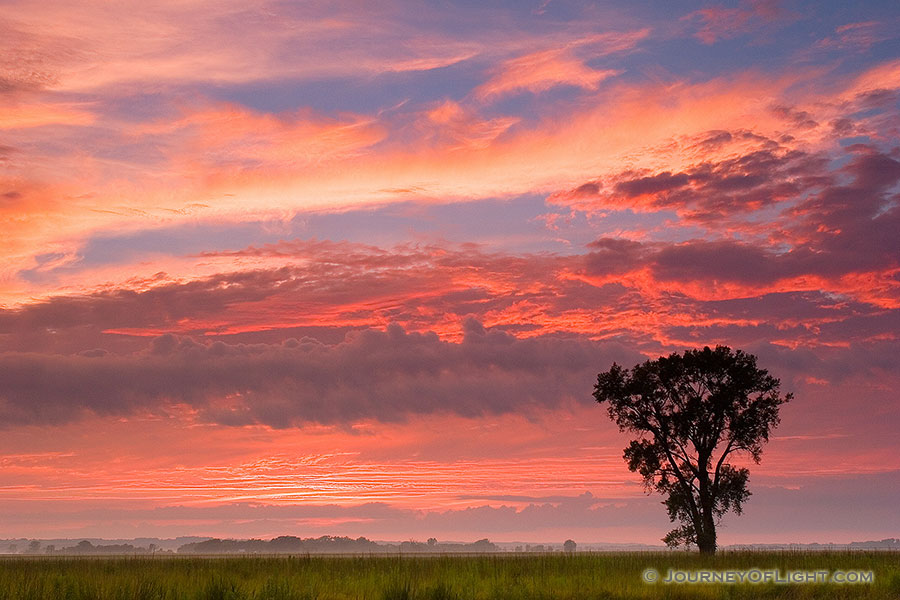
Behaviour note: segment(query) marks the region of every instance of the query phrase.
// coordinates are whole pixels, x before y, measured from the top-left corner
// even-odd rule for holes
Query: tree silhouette
[[[599,374],[593,395],[598,403],[607,403],[609,415],[622,431],[637,433],[640,437],[625,447],[624,456],[630,470],[640,473],[648,490],[654,490],[667,496],[664,502],[671,521],[682,523],[662,539],[670,546],[696,544],[701,552],[712,554],[716,549],[716,527],[722,516],[730,510],[741,515],[743,502],[751,495],[746,486],[750,470],[733,466],[729,460],[737,453],[746,454],[759,464],[763,444],[779,421],[779,406],[792,398],[792,394],[780,395],[780,381],[757,367],[755,356],[718,345],[714,351],[707,347],[645,362],[627,370],[614,363],[609,371]]]

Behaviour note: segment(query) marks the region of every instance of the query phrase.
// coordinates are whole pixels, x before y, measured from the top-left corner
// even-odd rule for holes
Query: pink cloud
[[[35,185],[50,186],[67,202],[58,202],[39,219],[14,219],[6,231],[9,247],[47,248],[72,256],[85,237],[107,230],[119,232],[195,220],[284,219],[307,210],[337,210],[398,201],[445,202],[550,192],[604,180],[627,169],[636,173],[682,172],[719,156],[762,146],[765,139],[781,145],[784,150],[814,151],[832,144],[834,128],[824,123],[838,123],[890,83],[890,63],[862,75],[830,101],[812,105],[796,92],[785,98],[786,90],[806,77],[764,78],[747,75],[694,84],[619,83],[598,92],[597,101],[574,111],[563,123],[555,119],[526,124],[504,114],[487,118],[466,102],[450,102],[414,111],[409,119],[384,114],[324,116],[305,111],[269,114],[231,105],[201,105],[182,109],[177,116],[145,123],[120,123],[101,118],[92,126],[13,134],[5,143],[13,148],[29,148],[9,155],[8,161]],[[33,256],[5,256],[10,273],[1,291],[6,303],[45,292],[13,277],[15,272],[35,267]],[[122,131],[121,143],[138,144],[147,161],[111,160],[83,150],[104,147],[111,126]],[[866,134],[881,123],[873,116],[852,121],[857,134]]]
[[[573,537],[581,541],[643,541],[656,544],[668,525],[655,497],[648,497],[620,459],[625,441],[599,408],[589,404],[568,411],[539,411],[527,419],[514,414],[476,420],[438,415],[412,417],[405,423],[364,422],[353,428],[310,426],[298,429],[202,425],[190,420],[188,414],[134,415],[127,419],[89,417],[86,421],[53,427],[51,437],[46,426],[7,429],[0,443],[0,464],[3,468],[0,508],[16,518],[6,522],[5,535],[34,537],[112,535],[182,535],[186,532],[227,537],[270,537],[294,530],[400,540],[413,536],[463,539],[488,536],[495,540],[539,540]],[[835,437],[834,423],[819,423],[814,415],[840,408],[831,398],[853,390],[816,387],[814,411],[799,398],[767,448],[764,462],[753,470],[754,499],[745,516],[730,521],[722,533],[737,542],[782,540],[785,531],[823,542],[814,531],[833,531],[847,542],[891,513],[888,501],[898,466],[895,453],[876,435]],[[874,522],[854,520],[855,528],[833,521],[833,502],[847,502],[853,496]],[[784,520],[787,498],[780,496],[787,485],[813,509],[803,522]],[[839,413],[848,434],[859,424]],[[85,431],[102,432],[102,438],[86,436]]]
[[[141,10],[140,4],[132,1],[105,7],[40,6],[38,11],[30,0],[17,0],[0,10],[5,19],[5,34],[0,43],[31,81],[55,90],[90,92],[134,89],[146,84],[167,85],[201,80],[223,84],[296,78],[420,71],[449,66],[477,55],[485,46],[480,40],[453,39],[436,31],[430,36],[408,27],[398,32],[398,23],[392,17],[398,6],[388,2],[361,11],[356,7],[339,7],[332,3],[310,2],[292,8],[264,0],[256,3],[197,1],[161,4],[151,13]],[[379,43],[347,42],[364,37],[376,39]]]
[[[448,99],[436,107],[426,112],[427,121],[415,124],[435,144],[446,144],[449,150],[471,151],[487,148],[521,120],[517,117],[500,117],[492,119],[482,119],[471,109]],[[427,133],[430,128],[431,134]]]
[[[256,168],[263,166],[267,169],[313,164],[317,165],[334,160],[350,158],[384,139],[388,132],[372,118],[356,115],[346,115],[339,118],[328,118],[304,109],[295,113],[262,114],[237,105],[217,105],[190,111],[181,118],[138,126],[133,132],[136,136],[150,136],[161,141],[173,161],[194,164],[199,160],[214,168],[231,167]]]
[[[779,0],[750,0],[742,3],[740,7],[732,8],[721,6],[713,6],[695,11],[686,16],[681,20],[696,20],[700,22],[700,27],[693,35],[705,44],[712,44],[721,39],[728,39],[757,29],[768,23],[776,20],[784,15]]]
[[[539,93],[560,85],[568,85],[595,91],[601,82],[621,73],[614,69],[592,69],[576,56],[576,50],[580,55],[598,57],[621,53],[634,49],[651,31],[647,28],[639,30],[596,34],[568,41],[558,47],[536,51],[507,60],[498,66],[490,79],[474,90],[475,97],[484,101],[523,91]]]
[[[602,81],[619,73],[616,69],[596,70],[585,66],[583,62],[570,56],[567,48],[542,51],[530,54],[505,62],[494,76],[475,90],[475,95],[483,101],[521,91],[536,93],[542,92],[559,85],[571,85],[594,91]]]
[[[647,497],[620,459],[623,439],[596,406],[585,406],[573,414],[546,412],[528,420],[514,414],[486,420],[418,416],[403,424],[365,424],[356,431],[311,426],[300,430],[275,430],[262,427],[226,428],[163,418],[97,419],[53,428],[54,436],[36,435],[47,427],[5,431],[0,450],[4,486],[0,491],[0,508],[17,518],[7,521],[4,535],[36,537],[182,535],[186,532],[225,537],[268,537],[298,531],[404,540],[411,536],[468,539],[488,535],[494,540],[575,538],[581,541],[642,541],[655,544],[668,525],[655,497]],[[754,498],[743,518],[728,520],[723,542],[782,541],[786,531],[805,541],[851,541],[896,513],[888,503],[897,474],[896,456],[871,436],[855,446],[820,429],[800,412],[788,416],[769,445],[763,463],[753,470]],[[834,506],[851,501],[866,508],[851,524],[834,521]],[[800,499],[812,508],[801,522],[784,508]],[[103,432],[102,440],[85,438],[84,430]],[[129,457],[125,460],[110,460],[109,455]]]
[[[816,47],[823,48],[834,48],[862,52],[866,51],[874,45],[878,43],[895,37],[893,24],[880,21],[866,21],[846,24],[836,28],[834,37],[826,37],[816,42]]]
[[[86,126],[94,124],[97,117],[91,112],[78,105],[55,104],[23,104],[15,103],[5,105],[0,112],[0,130],[23,129],[53,125],[63,125]]]

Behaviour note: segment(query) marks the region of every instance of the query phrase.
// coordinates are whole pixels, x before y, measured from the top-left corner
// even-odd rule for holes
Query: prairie
[[[109,558],[11,557],[0,560],[0,598],[7,600],[290,600],[368,599],[383,600],[579,599],[782,598],[798,599],[833,598],[897,599],[900,595],[900,556],[893,552],[725,552],[709,558],[692,553],[653,553],[499,554],[460,556],[285,556]],[[655,569],[662,580],[672,568],[683,572],[770,569],[785,573],[799,571],[871,571],[872,583],[753,583],[649,584],[643,580],[646,569]]]

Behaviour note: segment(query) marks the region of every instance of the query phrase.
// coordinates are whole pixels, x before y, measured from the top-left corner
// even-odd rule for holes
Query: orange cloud
[[[387,134],[386,129],[371,118],[351,115],[343,119],[329,119],[304,110],[294,114],[261,114],[237,105],[220,105],[188,112],[183,118],[172,121],[162,121],[137,127],[132,133],[139,136],[154,136],[169,148],[173,159],[190,163],[200,161],[218,167],[225,165],[293,168],[302,165],[318,166],[333,160],[350,158],[384,139]]]
[[[87,126],[94,124],[97,119],[96,115],[74,104],[16,103],[11,105],[7,104],[0,108],[0,130],[24,129],[52,125],[64,125]]]
[[[265,1],[255,2],[192,0],[188,2],[160,2],[151,13],[135,0],[104,6],[41,5],[38,11],[31,0],[17,0],[0,7],[0,17],[4,18],[5,39],[0,39],[0,48],[31,69],[22,69],[31,79],[52,90],[82,92],[116,89],[133,89],[153,81],[155,85],[199,80],[220,83],[241,83],[251,81],[270,81],[280,78],[311,78],[356,74],[421,71],[448,66],[475,56],[484,48],[483,42],[443,38],[438,41],[406,29],[404,43],[397,43],[397,22],[389,18],[395,6],[386,2],[365,11],[322,2],[308,2],[292,8]],[[346,43],[355,37],[381,40],[376,44]]]
[[[426,112],[428,123],[422,123],[423,134],[434,144],[447,144],[449,151],[457,150],[466,151],[478,150],[487,148],[499,137],[520,121],[518,117],[500,117],[492,119],[482,119],[473,111],[455,102],[448,100]]]
[[[594,91],[603,80],[618,74],[620,71],[610,69],[596,70],[585,66],[583,62],[572,57],[566,48],[540,51],[504,62],[496,74],[474,91],[475,96],[482,100],[488,100],[519,91],[542,92],[559,85],[572,85]]]
[[[854,100],[860,95],[873,92],[880,90],[895,90],[900,88],[900,60],[894,60],[885,62],[870,69],[859,75],[843,92],[841,98],[848,100]]]
[[[413,113],[325,117],[306,111],[270,115],[230,104],[186,108],[177,118],[146,123],[109,122],[121,131],[121,142],[144,144],[154,164],[91,155],[91,135],[108,136],[108,129],[87,128],[75,135],[61,131],[51,161],[34,149],[9,157],[31,179],[54,187],[65,202],[57,202],[40,215],[12,216],[5,232],[9,248],[30,248],[33,253],[52,251],[74,256],[82,239],[105,230],[123,232],[194,220],[285,219],[303,211],[339,210],[401,201],[444,202],[556,192],[581,185],[587,180],[604,181],[623,172],[678,173],[707,161],[745,152],[765,139],[779,140],[786,150],[814,151],[833,147],[834,132],[827,124],[842,115],[839,106],[845,96],[887,85],[899,85],[892,76],[895,65],[888,63],[872,69],[833,97],[820,97],[815,89],[804,95],[809,72],[777,78],[746,74],[698,83],[619,83],[597,91],[594,102],[572,111],[563,122],[553,117],[524,125],[513,116],[481,117],[475,107],[454,101]],[[45,292],[33,285],[13,280],[15,271],[35,266],[31,257],[7,255],[6,302]],[[811,118],[798,123],[794,116],[805,113]],[[730,140],[716,138],[715,132],[727,132]],[[26,138],[12,137],[8,143],[15,145]],[[773,112],[773,106],[793,107]]]
[[[776,98],[785,83],[747,77],[698,85],[658,85],[620,86],[601,96],[597,103],[570,116],[562,123],[552,119],[490,139],[510,123],[498,120],[486,126],[487,135],[465,135],[470,144],[460,153],[460,137],[451,133],[458,121],[451,119],[444,122],[450,136],[429,136],[393,143],[390,137],[379,145],[378,153],[364,153],[335,168],[305,168],[280,171],[264,164],[255,172],[204,168],[202,173],[187,174],[187,179],[207,178],[206,196],[216,197],[217,209],[225,214],[239,207],[244,215],[265,213],[288,203],[296,210],[327,210],[391,202],[398,196],[391,190],[416,189],[420,201],[453,201],[553,191],[588,172],[602,173],[625,164],[646,166],[666,164],[673,168],[687,163],[686,148],[661,155],[646,151],[678,137],[726,127],[739,122],[762,131],[784,128],[779,118],[762,110],[767,98]],[[233,201],[223,194],[233,194]]]

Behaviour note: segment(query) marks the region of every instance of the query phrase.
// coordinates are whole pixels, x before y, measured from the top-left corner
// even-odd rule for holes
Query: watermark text
[[[647,568],[642,575],[644,583],[677,585],[694,584],[851,584],[870,584],[874,582],[874,575],[873,571],[853,570],[831,570],[825,569],[803,570],[786,570],[767,568],[705,570],[693,570],[669,569],[663,573],[653,568]]]

